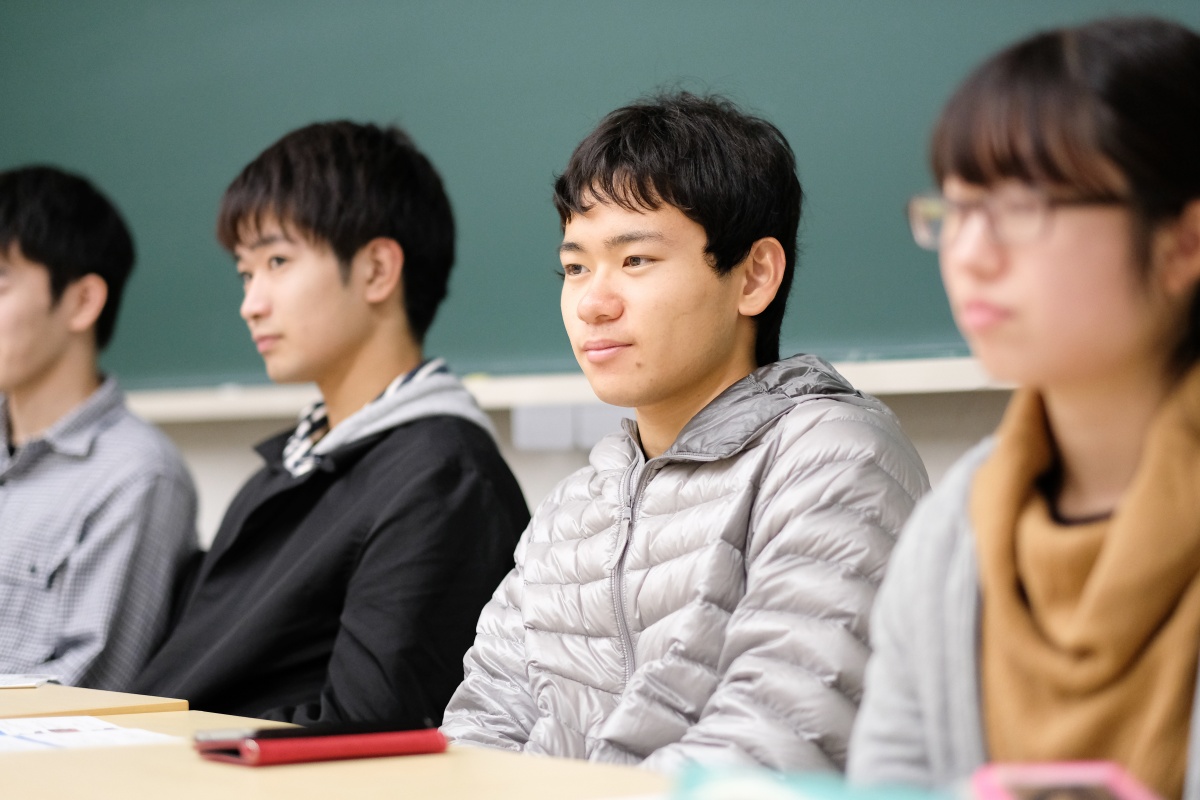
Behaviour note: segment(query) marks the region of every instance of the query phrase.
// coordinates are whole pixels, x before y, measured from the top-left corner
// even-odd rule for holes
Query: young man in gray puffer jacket
[[[481,614],[463,681],[446,710],[443,732],[458,742],[671,770],[685,762],[760,764],[779,769],[842,769],[868,658],[868,615],[897,533],[928,484],[920,458],[885,405],[857,391],[820,358],[802,355],[779,361],[779,332],[793,271],[802,194],[791,149],[778,129],[722,100],[678,93],[616,110],[580,144],[554,189],[564,232],[562,314],[576,357],[597,395],[608,403],[635,408],[637,420],[595,446],[588,466],[564,480],[538,508],[518,547],[515,566]]]

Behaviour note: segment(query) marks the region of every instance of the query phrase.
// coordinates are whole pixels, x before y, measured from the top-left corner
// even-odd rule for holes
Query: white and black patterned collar
[[[311,472],[320,462],[321,456],[312,450],[330,429],[324,400],[318,400],[303,410],[296,428],[285,444],[282,455],[282,465],[292,476],[299,477]],[[415,368],[397,377],[365,408],[391,397],[403,387],[435,374],[449,372],[443,358],[425,360]]]

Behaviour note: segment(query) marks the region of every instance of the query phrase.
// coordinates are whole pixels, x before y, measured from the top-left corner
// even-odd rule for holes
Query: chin
[[[620,407],[635,408],[639,405],[640,393],[623,384],[621,380],[608,376],[597,376],[584,372],[593,391],[600,400],[607,404]]]
[[[302,383],[311,380],[298,372],[300,371],[293,369],[289,369],[279,365],[273,366],[267,363],[266,367],[267,377],[274,383],[281,384]]]
[[[1021,355],[991,351],[986,348],[972,348],[972,353],[989,377],[996,381],[1016,385],[1028,385],[1035,382],[1031,380],[1030,369],[1030,358]]]

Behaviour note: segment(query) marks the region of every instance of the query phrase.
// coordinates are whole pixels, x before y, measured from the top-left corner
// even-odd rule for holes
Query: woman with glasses
[[[934,131],[930,155],[940,193],[915,197],[908,210],[916,243],[937,251],[953,317],[976,357],[994,377],[1018,385],[997,434],[967,454],[914,513],[901,539],[876,607],[866,689],[848,760],[852,780],[945,787],[989,761],[1114,760],[1163,796],[1200,798],[1200,735],[1193,734],[1200,645],[1200,268],[1200,37],[1180,25],[1153,19],[1120,19],[1043,33],[1009,47],[980,66],[949,100]]]

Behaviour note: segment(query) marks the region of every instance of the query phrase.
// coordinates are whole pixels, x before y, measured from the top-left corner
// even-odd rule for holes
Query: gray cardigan
[[[873,614],[871,631],[874,653],[867,669],[865,697],[853,733],[848,764],[849,778],[856,783],[893,783],[944,788],[967,777],[988,759],[981,714],[978,654],[979,647],[980,591],[974,538],[968,511],[971,482],[977,469],[993,449],[989,439],[966,454],[946,476],[940,486],[918,505],[899,542]],[[1200,698],[1194,702],[1184,799],[1200,800],[1200,732],[1196,727]]]
[[[842,769],[862,684],[869,612],[895,538],[927,482],[922,464],[891,413],[875,399],[859,394],[823,360],[799,355],[758,370],[723,393],[693,419],[666,453],[647,462],[631,429],[603,440],[592,452],[590,466],[565,479],[539,507],[517,550],[516,565],[481,615],[475,645],[466,657],[466,678],[447,709],[443,730],[457,741],[530,752],[642,765],[667,772],[689,761],[764,765],[780,769]]]

